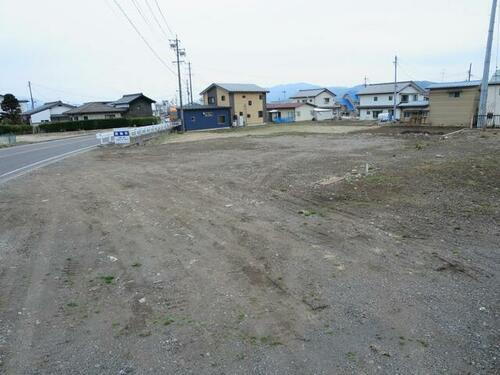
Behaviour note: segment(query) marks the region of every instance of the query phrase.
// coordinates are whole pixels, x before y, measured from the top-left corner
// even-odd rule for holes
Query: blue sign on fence
[[[130,142],[130,133],[128,129],[115,129],[113,130],[114,138],[114,143],[117,144],[129,144]]]

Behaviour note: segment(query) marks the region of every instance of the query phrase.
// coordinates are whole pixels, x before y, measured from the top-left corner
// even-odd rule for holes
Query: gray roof
[[[145,97],[144,98],[152,103],[155,103],[155,101],[147,97],[141,93],[137,93],[135,94],[131,94],[123,95],[123,97],[116,101],[112,103],[113,105],[128,104],[141,97]]]
[[[127,108],[116,108],[108,104],[101,102],[89,102],[91,103],[86,103],[78,107],[68,111],[64,112],[64,115],[93,114],[108,113],[118,113],[127,111]]]
[[[315,97],[326,91],[330,92],[333,96],[336,96],[333,92],[328,89],[324,88],[321,88],[317,89],[311,89],[299,90],[294,96],[290,97],[294,99],[299,98],[306,98]]]
[[[438,89],[464,88],[478,86],[482,85],[480,80],[475,80],[477,81],[467,81],[453,82],[439,83],[431,84],[428,88],[429,90]]]
[[[359,95],[387,94],[394,93],[395,89],[394,82],[390,83],[371,84],[361,88],[357,95]],[[398,82],[396,86],[396,91],[399,92],[409,86],[412,86],[423,93],[425,90],[413,81],[405,81],[401,82]]]
[[[269,92],[268,90],[254,84],[246,84],[224,83],[213,83],[200,94],[202,94],[209,90],[213,87],[216,86],[220,87],[229,92],[235,92],[256,93],[264,93]]]
[[[57,106],[63,106],[63,105],[71,108],[75,108],[75,106],[68,104],[64,103],[61,101],[57,101],[53,102],[49,102],[43,105],[28,111],[24,112],[23,115],[32,115],[46,110]]]

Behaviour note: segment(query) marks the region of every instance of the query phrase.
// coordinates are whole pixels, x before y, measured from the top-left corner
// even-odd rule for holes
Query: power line
[[[155,33],[155,31],[154,29],[147,18],[144,15],[140,6],[136,0],[131,0],[132,3],[141,17],[148,26],[153,33]]]
[[[167,38],[168,40],[169,36],[168,35],[159,21],[154,12],[148,0],[145,0],[146,4],[150,11],[153,17],[153,18],[161,30],[162,32]]]
[[[116,5],[120,10],[124,16],[128,21],[147,46],[159,61],[175,76],[176,76],[176,74],[172,68],[162,59],[149,43],[139,30],[135,25],[127,14],[118,2],[117,0],[113,0]]]
[[[156,5],[163,20],[168,29],[172,35],[173,37],[175,34],[172,30],[168,24],[164,15],[159,5],[157,0],[155,0]]]

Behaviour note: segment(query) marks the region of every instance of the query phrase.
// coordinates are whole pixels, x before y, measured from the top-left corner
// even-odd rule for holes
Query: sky
[[[394,76],[394,55],[399,57],[399,79],[404,80],[456,81],[466,79],[470,62],[474,79],[481,79],[491,4],[491,0],[315,0],[256,0],[249,2],[230,0],[43,0],[0,0],[0,93],[10,92],[22,98],[29,98],[28,81],[32,82],[33,95],[39,101],[61,100],[75,104],[91,101],[118,99],[122,94],[140,92],[157,100],[170,100],[178,96],[175,57],[168,40],[177,34],[186,53],[185,61],[192,63],[194,99],[211,82],[253,83],[266,87],[282,84],[304,82],[325,86],[352,86],[362,83],[365,77],[371,83],[392,81]],[[119,5],[159,57],[155,56],[124,16]],[[496,32],[492,62],[492,71],[498,63],[498,32]],[[181,71],[184,93],[188,64],[182,64]]]

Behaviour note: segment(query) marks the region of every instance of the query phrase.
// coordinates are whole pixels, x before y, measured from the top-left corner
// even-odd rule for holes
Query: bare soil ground
[[[125,148],[104,148],[62,161],[0,186],[0,374],[493,374],[498,373],[499,344],[500,206],[500,131],[467,131],[445,139],[435,134],[418,134],[422,129],[378,128],[347,134],[270,134]]]

